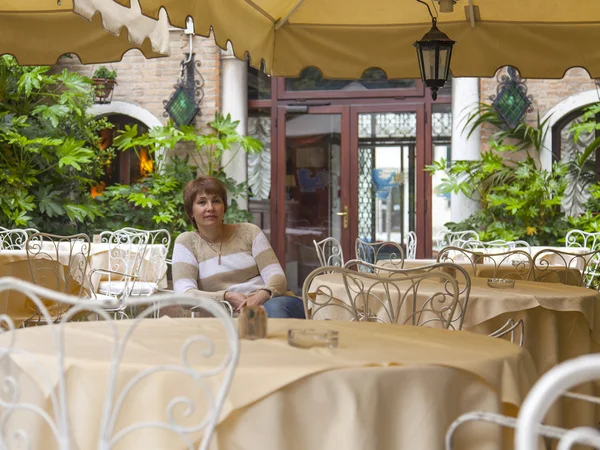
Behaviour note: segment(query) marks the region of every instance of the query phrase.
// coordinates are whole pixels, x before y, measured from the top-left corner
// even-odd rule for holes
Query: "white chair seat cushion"
[[[113,296],[118,296],[122,294],[125,288],[127,282],[123,281],[103,281],[99,283],[98,293]],[[136,281],[133,285],[133,289],[131,290],[130,295],[139,296],[150,295],[156,292],[158,287],[157,283],[144,281]]]
[[[121,305],[119,301],[113,297],[111,296],[100,293],[96,293],[95,295],[95,299],[100,302],[102,303],[102,307],[108,310],[119,309]]]

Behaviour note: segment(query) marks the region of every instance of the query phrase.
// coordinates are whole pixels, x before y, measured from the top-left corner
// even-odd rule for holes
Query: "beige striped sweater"
[[[211,248],[196,232],[184,232],[176,238],[172,260],[174,289],[178,293],[194,293],[203,294],[218,300],[223,300],[226,291],[242,293],[248,295],[260,289],[265,289],[271,292],[271,297],[285,295],[287,284],[286,277],[272,248],[264,233],[256,225],[248,223],[237,224],[232,236],[228,241],[224,241],[221,248],[221,265],[218,264],[218,254],[213,248],[218,249],[214,243]]]

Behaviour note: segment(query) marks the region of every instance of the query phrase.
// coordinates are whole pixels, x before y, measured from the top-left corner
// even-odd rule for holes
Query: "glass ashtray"
[[[288,344],[295,347],[304,348],[320,347],[325,348],[336,348],[338,345],[338,331],[332,330],[299,329],[290,329],[288,332]]]
[[[496,288],[514,288],[515,282],[515,280],[506,279],[500,278],[488,278],[488,282],[487,283],[489,287]]]

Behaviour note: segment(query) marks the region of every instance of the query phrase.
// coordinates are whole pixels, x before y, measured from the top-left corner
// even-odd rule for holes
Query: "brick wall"
[[[552,107],[571,96],[589,90],[595,89],[595,84],[588,74],[584,69],[574,68],[567,71],[563,79],[559,80],[543,80],[535,79],[527,80],[528,94],[533,95],[533,111],[527,114],[527,121],[533,125],[537,123],[537,119],[538,111],[541,119]],[[480,102],[491,103],[490,96],[496,93],[496,89],[500,76],[506,73],[506,69],[500,69],[496,78],[482,78],[480,82]],[[483,125],[481,134],[482,150],[489,148],[488,142],[495,129],[487,125]]]
[[[125,54],[122,61],[113,63],[105,64],[108,68],[117,70],[117,85],[114,90],[112,101],[121,101],[134,104],[147,110],[159,119],[162,123],[166,123],[168,118],[163,117],[164,108],[163,101],[168,100],[173,92],[180,73],[180,64],[189,48],[189,37],[180,30],[171,30],[170,34],[171,42],[171,53],[169,57],[146,60],[139,51],[131,51]],[[208,130],[207,123],[213,119],[215,113],[220,107],[220,50],[212,38],[205,38],[198,36],[193,36],[193,51],[195,55],[195,59],[201,61],[200,73],[204,79],[204,97],[201,103],[201,114],[196,119],[196,126],[200,133]],[[100,65],[82,65],[75,59],[62,58],[56,69],[61,69],[65,67],[91,77],[93,73]],[[181,149],[177,153],[185,151]]]

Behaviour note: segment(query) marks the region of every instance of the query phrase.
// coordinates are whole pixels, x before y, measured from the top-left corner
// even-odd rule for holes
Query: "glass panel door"
[[[426,203],[423,187],[423,166],[422,111],[415,109],[409,109],[390,111],[390,107],[353,107],[352,149],[356,152],[358,185],[353,190],[356,196],[356,202],[350,201],[357,207],[350,213],[356,215],[356,237],[366,242],[391,241],[405,245],[408,231],[415,231],[422,242],[427,232],[424,226],[424,215]]]
[[[314,243],[330,237],[334,238],[343,245],[349,239],[345,236],[344,225],[348,228],[347,216],[343,196],[342,175],[345,165],[342,161],[347,133],[343,132],[344,125],[348,122],[343,113],[348,108],[331,108],[315,107],[300,113],[285,111],[283,123],[285,131],[285,153],[279,152],[279,156],[286,159],[280,162],[279,168],[286,164],[283,179],[284,191],[284,204],[281,210],[285,210],[285,238],[284,242],[285,268],[288,284],[288,289],[300,296],[304,280],[309,273],[320,265]]]

